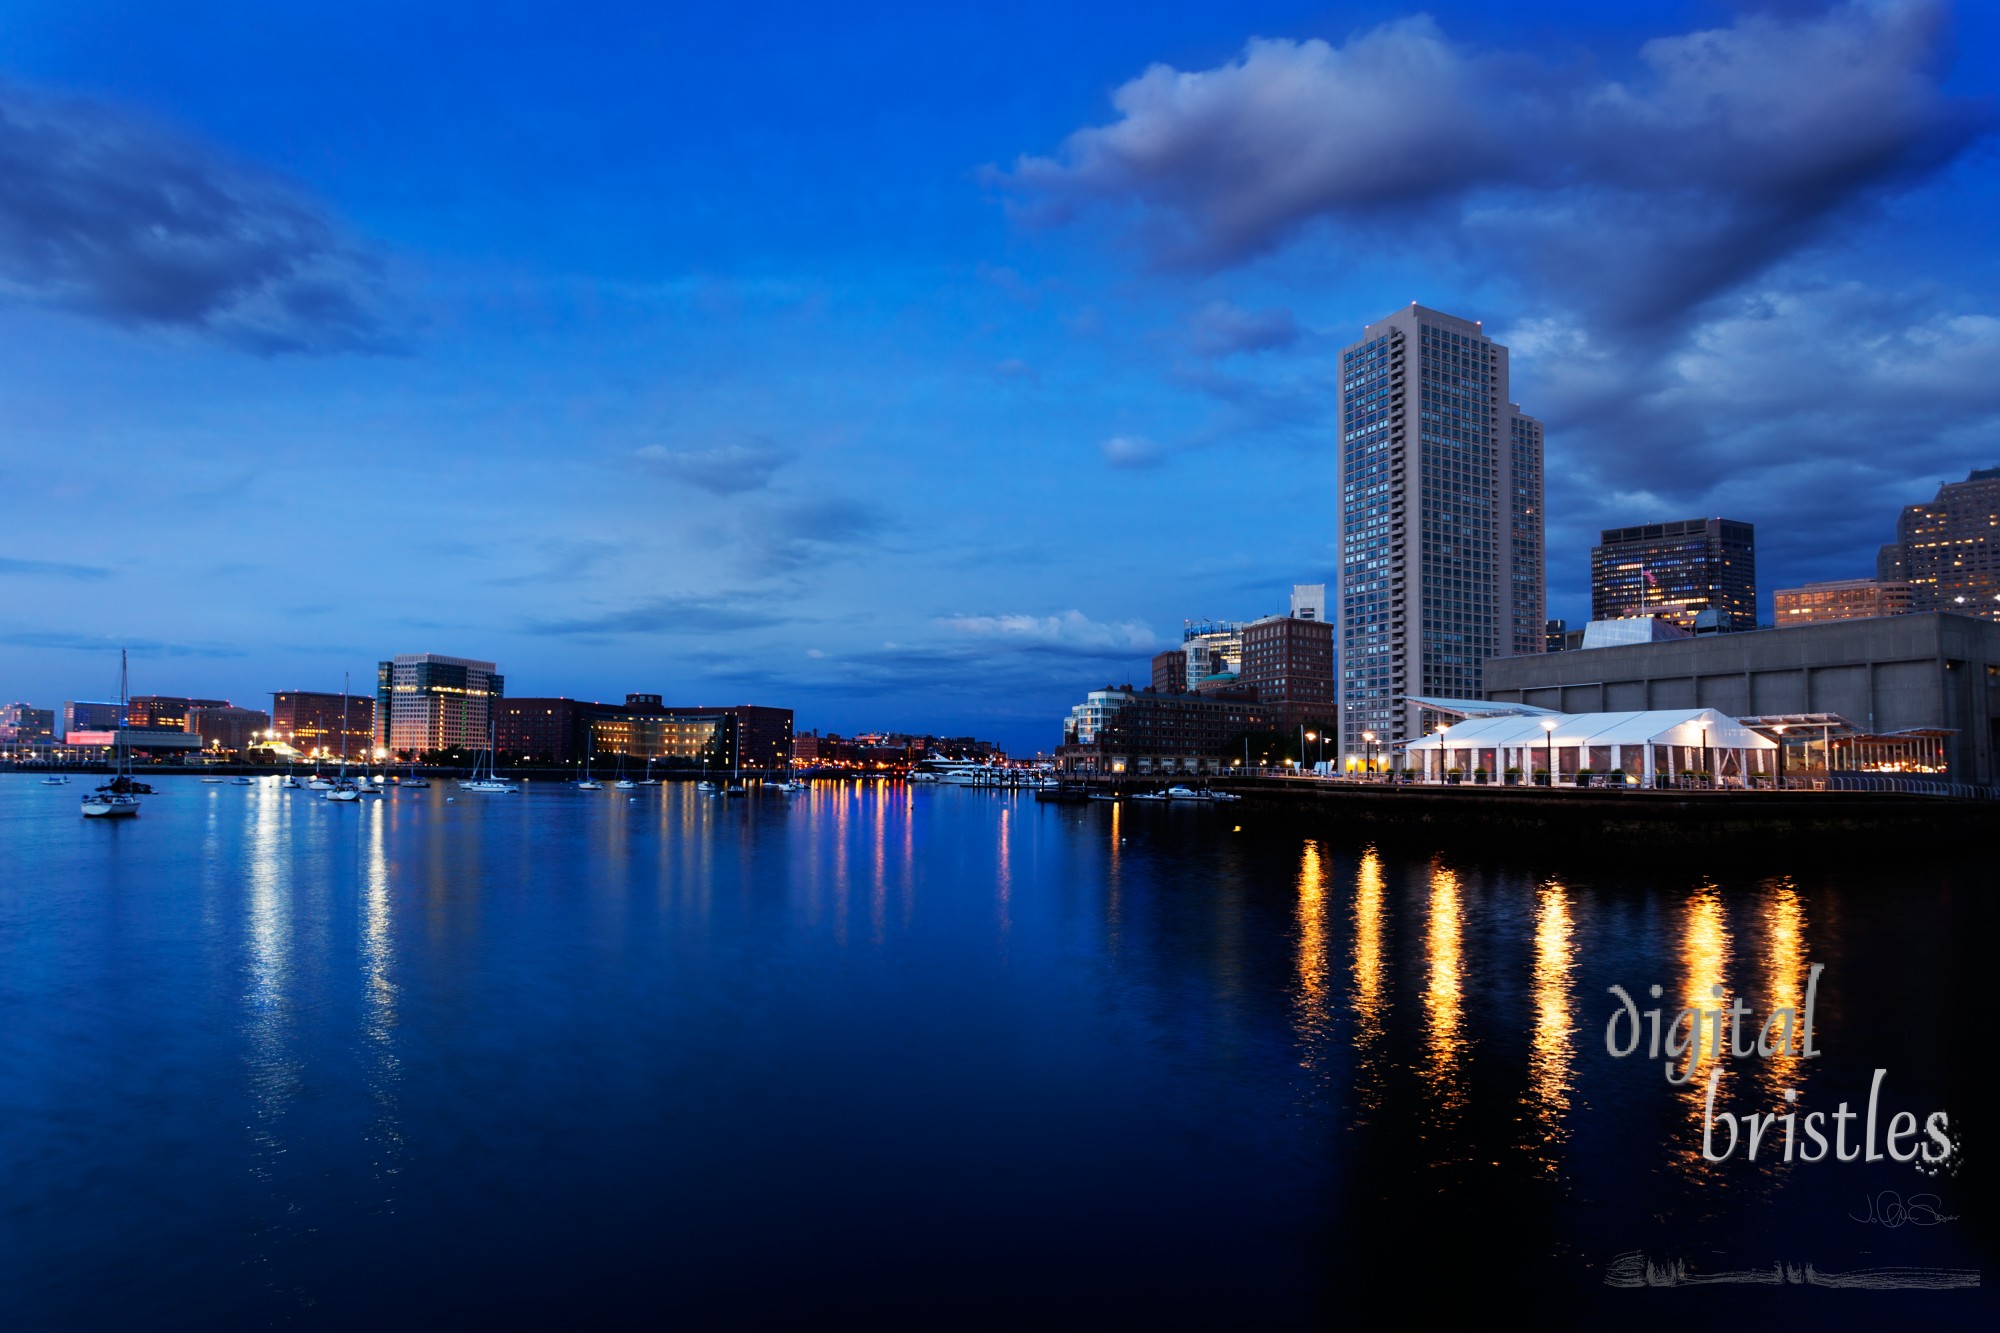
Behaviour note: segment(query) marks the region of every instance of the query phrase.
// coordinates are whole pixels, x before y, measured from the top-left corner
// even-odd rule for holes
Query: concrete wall
[[[2000,624],[1959,615],[1928,613],[1863,620],[1839,621],[1639,645],[1497,659],[1486,663],[1486,697],[1576,712],[1711,707],[1734,716],[1826,711],[1844,716],[1861,729],[1879,733],[1919,727],[1948,727],[1956,732],[1947,745],[1952,781],[2000,783]]]

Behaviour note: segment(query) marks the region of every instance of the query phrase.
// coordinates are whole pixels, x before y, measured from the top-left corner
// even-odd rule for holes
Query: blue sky
[[[972,730],[1025,750],[1054,744],[1059,714],[1087,688],[1143,675],[1186,618],[1256,616],[1334,573],[1333,356],[1366,323],[1411,300],[1477,318],[1514,350],[1515,398],[1548,423],[1551,613],[1581,619],[1597,527],[1711,513],[1758,524],[1762,589],[1866,573],[1900,506],[2000,457],[1993,7],[1942,3],[1566,5],[1116,5],[690,7],[102,5],[13,3],[0,42],[0,450],[9,509],[0,533],[0,695],[48,704],[113,688],[117,646],[134,648],[134,689],[266,703],[269,690],[365,681],[379,656],[424,650],[497,659],[513,693],[791,704],[802,727]]]

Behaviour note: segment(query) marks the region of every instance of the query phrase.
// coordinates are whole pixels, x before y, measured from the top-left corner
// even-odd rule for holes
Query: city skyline
[[[1597,530],[1723,513],[1757,525],[1764,621],[1771,589],[1865,574],[1903,508],[2000,461],[1999,274],[1979,232],[1993,202],[1993,11],[1912,5],[1658,6],[1642,19],[1557,4],[1503,16],[1469,4],[1063,11],[1027,6],[1007,16],[772,11],[759,21],[611,10],[588,28],[518,16],[273,16],[249,26],[202,9],[136,15],[96,5],[20,6],[0,44],[0,134],[13,185],[0,205],[0,342],[16,372],[0,385],[12,503],[0,553],[0,694],[45,708],[107,694],[119,646],[132,647],[134,692],[257,700],[277,689],[333,690],[402,648],[500,662],[518,694],[616,698],[636,679],[686,698],[775,701],[820,730],[902,727],[994,736],[1018,751],[1053,748],[1060,716],[1085,690],[1138,677],[1190,616],[1244,621],[1282,609],[1288,585],[1337,580],[1339,349],[1410,301],[1476,320],[1512,353],[1510,396],[1546,426],[1548,615],[1583,623]]]

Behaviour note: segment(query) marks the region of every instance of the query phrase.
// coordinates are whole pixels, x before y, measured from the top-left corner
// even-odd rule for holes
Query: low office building
[[[120,747],[132,754],[156,758],[184,758],[202,748],[201,737],[183,730],[148,728],[117,728],[97,731],[71,731],[64,737],[65,757],[78,762],[105,762],[114,758]]]
[[[135,695],[129,701],[126,724],[135,728],[189,731],[188,717],[196,709],[228,708],[230,704],[228,700],[190,698],[177,696]]]
[[[31,746],[44,745],[55,738],[55,714],[53,709],[37,709],[25,702],[0,706],[0,743]]]
[[[124,706],[116,702],[90,701],[65,701],[62,708],[59,738],[67,738],[71,732],[94,732],[114,730],[124,724],[126,714]]]
[[[2000,624],[1951,613],[1915,613],[1893,617],[1825,622],[1768,630],[1491,660],[1487,665],[1485,697],[1493,702],[1525,704],[1567,713],[1709,708],[1734,718],[1837,717],[1879,744],[1901,735],[1941,740],[1947,777],[1958,783],[1995,784],[2000,777]]]
[[[1780,628],[1823,621],[1872,618],[1910,613],[1914,609],[1911,586],[1907,582],[1870,579],[1852,579],[1812,583],[1797,588],[1777,590],[1774,595],[1775,627]]]
[[[273,738],[307,757],[365,759],[370,757],[374,744],[375,700],[363,695],[294,690],[273,693],[270,730],[276,734]]]
[[[1091,691],[1084,702],[1074,707],[1064,724],[1064,740],[1059,756],[1061,766],[1071,772],[1105,774],[1196,774],[1220,772],[1231,768],[1241,758],[1235,747],[1242,737],[1272,729],[1271,709],[1246,694],[1160,694],[1126,685]]]
[[[198,707],[188,710],[185,729],[198,737],[205,749],[244,754],[256,743],[264,739],[270,728],[270,716],[261,710],[222,705]]]

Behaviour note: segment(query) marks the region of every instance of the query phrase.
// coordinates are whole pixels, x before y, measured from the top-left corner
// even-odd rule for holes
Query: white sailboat
[[[134,783],[130,776],[130,749],[127,736],[128,666],[126,650],[121,649],[119,730],[114,740],[114,775],[112,780],[81,799],[81,813],[87,818],[115,818],[136,816],[140,806],[137,793],[141,785]]]
[[[334,802],[358,802],[361,790],[346,776],[348,739],[348,710],[347,699],[350,680],[348,674],[344,672],[342,696],[343,700],[341,738],[341,760],[338,778],[325,793],[324,799]]]
[[[580,790],[602,790],[603,783],[593,778],[591,772],[591,762],[594,755],[594,733],[587,729],[587,748],[584,774],[574,785]]]
[[[504,793],[516,792],[518,788],[514,782],[498,779],[496,766],[497,758],[497,723],[489,718],[489,748],[486,752],[485,770],[482,774],[476,761],[473,776],[460,780],[460,789],[470,791]]]

